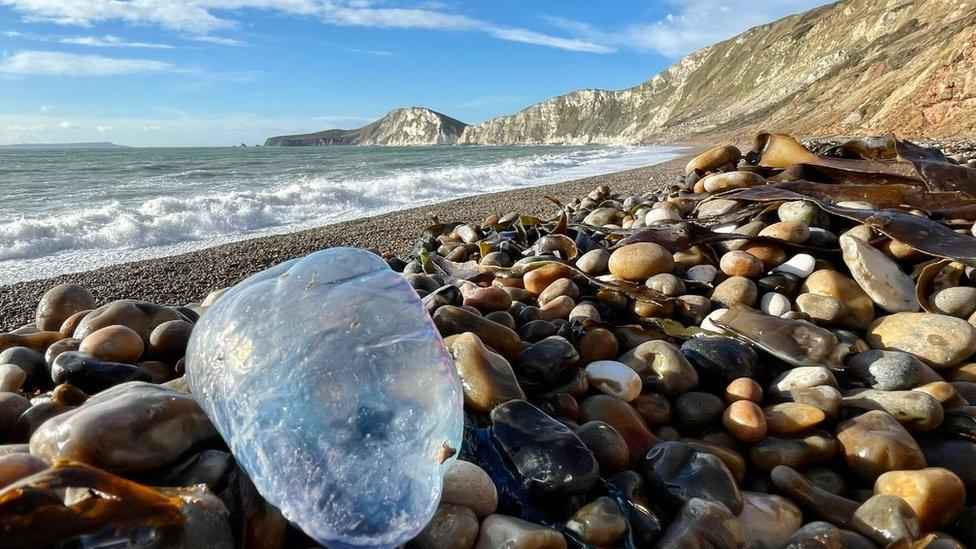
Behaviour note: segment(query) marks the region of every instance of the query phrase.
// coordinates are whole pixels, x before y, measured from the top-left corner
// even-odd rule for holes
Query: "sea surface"
[[[681,154],[681,147],[425,147],[421,148],[355,147],[311,148],[158,148],[63,150],[0,150],[0,285],[141,259],[172,255],[250,237],[289,232],[477,194],[564,181],[664,162]]]

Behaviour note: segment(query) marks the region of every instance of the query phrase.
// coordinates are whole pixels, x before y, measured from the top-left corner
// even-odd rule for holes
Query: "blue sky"
[[[618,89],[643,82],[688,52],[734,35],[750,27],[827,3],[821,0],[514,1],[250,0],[0,0],[0,143],[105,141],[144,146],[255,144],[272,135],[359,126],[398,106],[424,105],[469,123],[512,112],[551,96],[586,87]]]

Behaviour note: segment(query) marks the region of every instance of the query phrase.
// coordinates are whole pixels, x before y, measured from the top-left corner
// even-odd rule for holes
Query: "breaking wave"
[[[657,163],[678,155],[677,147],[613,147],[563,150],[518,157],[429,167],[421,157],[395,163],[410,166],[362,176],[362,163],[344,170],[304,165],[306,158],[292,157],[303,165],[277,166],[277,173],[245,173],[239,167],[222,173],[174,164],[169,173],[159,174],[155,166],[145,177],[128,185],[124,198],[115,198],[110,189],[103,189],[104,200],[85,196],[93,204],[78,209],[76,199],[62,205],[45,204],[44,212],[15,218],[8,211],[0,224],[0,284],[78,271],[131,260],[165,256],[255,236],[293,231],[472,195],[562,181]],[[199,185],[197,192],[188,196],[185,182],[191,179]]]

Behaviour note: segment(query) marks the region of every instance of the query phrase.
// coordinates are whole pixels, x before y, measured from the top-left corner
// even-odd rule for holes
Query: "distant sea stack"
[[[549,99],[512,114],[469,126],[427,109],[405,109],[427,122],[405,123],[394,113],[359,130],[337,130],[279,139],[298,139],[298,144],[417,144],[522,145],[627,144],[720,138],[742,138],[768,127],[802,136],[873,134],[892,130],[901,137],[976,137],[976,11],[971,0],[845,0],[750,29],[740,35],[692,53],[645,83],[619,91],[584,89]]]
[[[331,145],[394,146],[452,145],[457,143],[467,124],[432,110],[421,107],[393,109],[382,118],[361,128],[348,130],[336,129],[307,134],[272,137],[266,140],[265,146],[327,146]]]

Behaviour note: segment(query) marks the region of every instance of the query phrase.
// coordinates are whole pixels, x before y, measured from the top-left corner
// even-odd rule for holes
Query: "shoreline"
[[[512,211],[530,215],[551,216],[556,208],[543,196],[550,195],[565,199],[584,195],[598,185],[605,184],[615,191],[648,191],[671,183],[687,162],[702,147],[692,145],[691,149],[675,159],[643,167],[557,183],[477,195],[294,232],[244,239],[177,255],[128,262],[80,272],[0,286],[0,330],[8,331],[34,321],[35,305],[46,290],[60,283],[76,283],[90,289],[99,305],[118,299],[141,299],[169,305],[179,305],[203,299],[210,291],[232,285],[250,275],[286,260],[328,247],[341,246],[373,247],[402,256],[409,252],[421,230],[429,224],[429,216],[436,215],[443,221],[464,220],[477,222],[493,212],[502,214]]]

